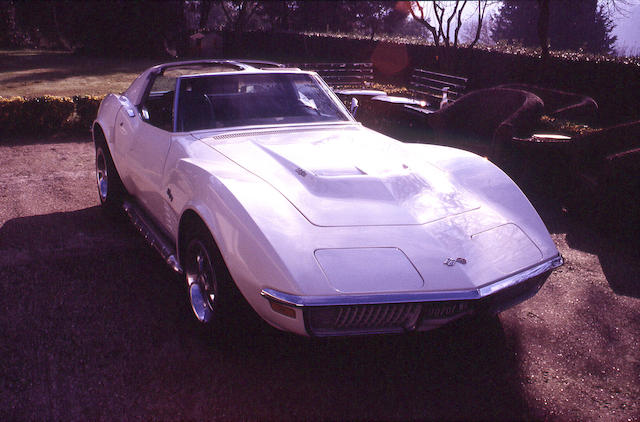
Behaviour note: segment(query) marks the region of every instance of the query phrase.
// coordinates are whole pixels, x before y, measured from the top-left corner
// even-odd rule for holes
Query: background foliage
[[[550,48],[558,50],[576,50],[594,53],[611,53],[617,37],[610,35],[613,28],[613,21],[609,16],[604,4],[598,5],[598,0],[566,0],[549,2],[549,13],[548,32]],[[516,1],[510,0],[503,3],[492,27],[492,36],[495,41],[506,40],[519,43],[525,46],[534,47],[539,45],[539,39],[537,21],[540,14],[540,3],[533,1]]]
[[[224,44],[221,54],[227,57],[247,57],[288,62],[339,61],[374,61],[378,82],[405,85],[412,67],[422,67],[470,77],[469,89],[482,88],[510,82],[533,83],[593,96],[599,104],[603,122],[617,122],[638,118],[640,106],[637,94],[640,90],[639,60],[635,58],[613,58],[608,55],[615,38],[610,35],[613,25],[607,8],[596,0],[569,0],[505,1],[494,16],[484,22],[497,44],[469,47],[463,42],[450,47],[433,45],[432,36],[423,23],[436,24],[432,16],[425,15],[424,23],[413,18],[416,2],[374,1],[225,1],[175,0],[159,2],[146,0],[134,1],[0,1],[0,46],[15,48],[30,47],[72,50],[81,58],[86,56],[149,57],[160,60],[187,57],[194,52],[189,49],[189,36],[199,32],[220,34]],[[46,130],[64,126],[84,127],[97,108],[98,100],[86,97],[74,97],[72,101],[44,98],[2,100],[2,131],[7,132],[19,127],[31,128],[35,120]],[[549,60],[541,60],[537,30],[541,8],[546,4],[549,10],[548,35],[552,49]],[[392,74],[381,72],[385,61],[392,61],[402,58],[392,66],[401,70]],[[25,110],[26,117],[16,120],[6,119],[18,107]],[[55,109],[51,116],[37,111],[44,103]],[[480,10],[485,1],[468,1]],[[464,23],[471,35],[479,28]],[[0,63],[0,70],[12,69],[10,63]],[[439,7],[454,7],[455,2],[441,3]],[[438,4],[425,2],[425,9]],[[391,55],[380,54],[382,49]]]
[[[0,47],[55,47],[99,55],[159,55],[184,56],[187,52],[188,37],[199,31],[223,30],[237,32],[252,30],[275,32],[337,32],[365,34],[373,38],[377,34],[417,36],[432,40],[429,25],[438,26],[435,11],[467,6],[466,11],[476,13],[461,21],[462,28],[461,35],[465,33],[474,34],[478,26],[475,16],[485,9],[487,1],[426,2],[388,1],[235,1],[167,0],[160,2],[145,0],[133,1],[115,0],[111,1],[33,0],[28,2],[11,0],[0,2]],[[609,53],[615,38],[610,35],[613,25],[607,8],[596,0],[561,0],[511,1],[507,0],[499,9],[490,28],[493,40],[512,40],[527,46],[539,45],[536,30],[540,4],[549,3],[549,36],[552,49],[582,49],[589,52]],[[428,13],[422,21],[411,18],[422,4]],[[450,9],[443,16],[448,17]]]
[[[72,97],[43,96],[34,98],[15,97],[7,98],[0,97],[0,141],[7,136],[44,135],[66,130],[75,130],[86,131],[90,129],[103,96],[76,96]]]

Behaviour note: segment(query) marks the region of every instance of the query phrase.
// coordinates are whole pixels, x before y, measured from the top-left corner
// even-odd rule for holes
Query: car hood
[[[328,226],[420,225],[467,212],[479,208],[479,201],[468,192],[456,186],[447,174],[423,159],[412,156],[404,145],[382,135],[356,125],[315,128],[294,128],[252,131],[241,131],[219,135],[200,133],[193,135],[243,168],[264,180],[280,192],[314,225]]]

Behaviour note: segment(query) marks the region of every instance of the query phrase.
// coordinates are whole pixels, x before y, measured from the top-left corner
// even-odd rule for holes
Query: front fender
[[[109,94],[101,101],[96,118],[93,124],[93,136],[94,142],[96,141],[95,136],[95,131],[96,125],[99,125],[106,139],[106,141],[110,149],[112,148],[112,144],[114,137],[114,128],[117,114],[122,105],[118,97],[114,94]]]
[[[513,180],[497,166],[487,159],[467,151],[454,148],[424,144],[407,144],[407,148],[414,150],[415,155],[446,172],[456,184],[478,198],[481,202],[490,206],[501,215],[521,228],[540,249],[544,257],[548,258],[557,255],[557,248],[549,236],[549,232],[531,203]]]
[[[218,246],[229,271],[238,288],[257,313],[274,325],[298,332],[303,329],[296,320],[275,321],[267,301],[259,293],[266,287],[275,287],[282,291],[304,293],[292,272],[290,251],[281,249],[282,243],[274,239],[273,231],[285,233],[282,227],[278,228],[274,217],[278,210],[286,210],[276,218],[284,223],[289,217],[301,219],[300,214],[275,190],[255,176],[223,160],[201,161],[190,159],[180,159],[170,172],[169,185],[174,197],[173,201],[181,216],[190,210],[196,213],[208,228]],[[319,269],[317,277],[323,277]],[[179,240],[179,232],[174,237]]]

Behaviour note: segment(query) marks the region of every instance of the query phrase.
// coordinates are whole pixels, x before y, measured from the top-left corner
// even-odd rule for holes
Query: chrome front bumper
[[[397,333],[417,330],[422,331],[438,327],[466,315],[477,312],[490,313],[497,313],[507,309],[533,296],[542,286],[553,269],[562,265],[564,261],[560,254],[553,258],[491,284],[472,290],[358,295],[310,296],[300,296],[284,293],[271,289],[263,289],[261,295],[270,301],[303,310],[306,330],[309,334],[317,336],[350,335],[380,333]]]

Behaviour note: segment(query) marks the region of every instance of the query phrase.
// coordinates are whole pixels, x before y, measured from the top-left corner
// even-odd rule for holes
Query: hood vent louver
[[[220,140],[224,140],[242,137],[242,138],[256,136],[264,136],[289,133],[296,133],[303,132],[318,131],[319,127],[316,126],[312,127],[294,127],[273,129],[237,131],[230,133],[225,133],[217,135],[206,135],[201,137],[196,136],[201,139],[207,138],[215,141]],[[332,125],[330,129],[351,129],[352,125],[336,126]]]

